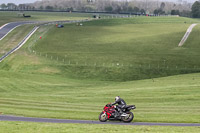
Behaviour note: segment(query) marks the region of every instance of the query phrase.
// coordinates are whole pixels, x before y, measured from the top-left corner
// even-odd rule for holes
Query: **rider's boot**
[[[128,115],[126,113],[122,113],[122,114],[120,115],[124,117]]]
[[[125,116],[128,115],[121,110],[123,109],[119,109],[120,116]]]

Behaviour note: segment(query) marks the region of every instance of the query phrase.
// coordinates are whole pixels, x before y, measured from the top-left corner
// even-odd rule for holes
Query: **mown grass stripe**
[[[2,107],[6,107],[7,109],[7,107],[15,109],[16,108],[21,109],[34,110],[49,111],[67,111],[82,112],[99,112],[99,110],[95,110],[95,109],[93,110],[89,109],[85,110],[87,109],[76,108],[78,109],[67,107],[64,109],[62,108],[61,110],[61,108],[47,107],[40,106],[40,107],[25,105],[16,105],[18,106],[10,104],[6,104],[0,103],[1,107],[2,109]]]

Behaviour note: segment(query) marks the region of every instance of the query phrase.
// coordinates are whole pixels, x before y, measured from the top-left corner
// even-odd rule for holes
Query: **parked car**
[[[61,28],[65,27],[63,26],[65,25],[59,25],[56,27]]]

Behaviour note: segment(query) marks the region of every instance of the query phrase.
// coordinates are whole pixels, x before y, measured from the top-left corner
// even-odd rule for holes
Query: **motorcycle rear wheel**
[[[127,114],[126,112],[127,116],[121,118],[123,122],[128,123],[129,123],[133,120],[134,116],[135,115],[131,112],[127,112]]]
[[[99,121],[102,122],[106,122],[108,119],[108,117],[106,113],[101,112],[99,116]]]

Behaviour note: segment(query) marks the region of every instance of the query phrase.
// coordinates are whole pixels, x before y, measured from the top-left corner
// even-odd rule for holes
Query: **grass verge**
[[[24,18],[20,12],[14,11],[0,11],[0,26],[6,23],[18,21],[50,21],[73,20],[78,20],[87,18],[91,18],[92,16],[93,15],[87,14],[74,13],[60,12],[35,12],[25,11],[23,12],[27,15],[31,15],[31,17],[29,18]]]
[[[131,132],[138,133],[146,133],[144,132],[152,133],[156,133],[163,132],[161,133],[178,132],[186,132],[195,133],[200,132],[200,128],[198,127],[169,127],[171,126],[166,127],[158,126],[124,126],[116,125],[118,126],[112,125],[99,125],[79,124],[61,124],[41,123],[35,123],[15,122],[0,122],[1,133],[9,132],[10,133],[36,133],[40,132],[45,133],[72,133],[70,132],[77,133],[86,133],[84,132],[91,133],[103,133],[101,132],[108,133],[122,133],[120,132],[127,133],[133,133]]]
[[[8,52],[19,44],[30,31],[32,30],[33,26],[31,25],[24,25],[19,27],[18,27],[15,29],[10,33],[2,40],[0,42],[0,48],[1,46],[0,52],[0,56],[1,56]]]
[[[35,74],[30,74],[4,71],[0,71],[0,80],[1,84],[0,89],[0,112],[7,114],[21,115],[26,116],[37,117],[54,118],[75,119],[98,120],[98,116],[106,103],[113,102],[115,96],[119,95],[126,100],[127,104],[135,104],[137,108],[134,112],[135,116],[134,122],[167,122],[190,123],[199,123],[200,118],[199,97],[200,83],[199,74],[186,75],[146,80],[127,82],[122,83],[118,82],[110,82],[91,80],[74,80],[57,75]]]
[[[121,25],[105,26],[98,30],[101,33],[114,33],[119,36],[123,33],[127,35],[122,36],[122,40],[117,41],[115,47],[114,39],[107,45],[112,47],[105,48],[106,37],[100,34],[96,39],[101,37],[104,39],[99,39],[100,43],[93,41],[94,47],[89,47],[90,41],[87,40],[91,34],[87,32],[88,35],[79,34],[89,30],[93,31],[99,26],[94,26],[95,22],[90,23],[85,23],[87,27],[78,27],[73,24],[65,25],[66,29],[59,29],[55,28],[43,27],[34,35],[24,47],[10,56],[0,64],[0,112],[6,114],[10,114],[37,117],[58,118],[97,120],[99,114],[106,103],[113,101],[115,96],[119,95],[126,100],[128,104],[135,104],[138,108],[134,111],[135,117],[134,121],[140,122],[144,121],[149,122],[168,122],[191,123],[199,123],[200,117],[199,99],[200,83],[200,74],[192,74],[136,81],[120,82],[116,80],[111,81],[101,80],[104,78],[87,78],[92,73],[98,75],[96,69],[91,69],[86,65],[87,69],[83,66],[75,63],[70,65],[66,64],[59,58],[55,60],[51,59],[51,53],[64,58],[66,50],[70,53],[67,57],[77,59],[81,61],[87,59],[90,61],[94,58],[99,57],[101,64],[104,61],[112,61],[116,59],[110,50],[119,50],[121,56],[116,57],[123,61],[127,59],[122,57],[127,57],[129,61],[148,61],[153,62],[163,56],[169,56],[168,60],[172,60],[184,63],[187,59],[192,59],[187,54],[182,51],[186,50],[189,51],[193,49],[183,47],[178,49],[174,42],[178,42],[178,38],[173,38],[173,35],[181,39],[181,35],[184,34],[183,29],[177,26],[187,27],[187,24],[177,24],[175,28],[172,24],[158,24],[158,28],[153,24],[125,24],[124,27],[128,32],[136,36],[136,41],[139,37],[142,45],[137,47],[134,39],[131,41],[132,36],[128,36]],[[99,71],[100,74],[106,77],[113,76],[113,78],[127,79],[125,74],[120,75],[123,70],[132,72],[134,70],[122,67],[114,71],[115,75],[110,69]],[[79,35],[83,43],[82,45],[74,43],[74,46],[67,42],[58,41],[58,38],[68,39],[73,38],[75,42],[82,43],[74,36],[70,36],[65,30],[71,28],[75,35]],[[147,56],[145,56],[151,46],[155,46],[152,53]],[[49,32],[43,35],[44,40],[37,40],[39,36],[43,34],[49,28]],[[53,31],[63,33],[61,37],[56,35],[53,37]],[[98,57],[98,48],[101,51],[109,50],[103,54]],[[177,51],[183,52],[182,57],[180,61],[178,57]],[[191,64],[193,62],[199,64],[198,60],[187,60]],[[175,35],[172,30],[176,28],[179,32]],[[158,30],[156,31],[151,31],[150,25]],[[133,33],[137,28],[141,35]],[[173,42],[162,42],[163,38],[167,41],[171,39]],[[157,40],[152,40],[147,43],[150,37]],[[147,40],[142,40],[143,33]],[[95,36],[98,36],[99,32],[94,32]],[[192,51],[192,53],[198,55],[197,51]],[[144,27],[150,34],[145,33]],[[120,18],[122,25],[124,20]],[[170,53],[177,55],[172,57]],[[104,66],[98,68],[110,68]],[[108,20],[101,20],[102,23]],[[135,19],[130,19],[133,23]],[[49,39],[55,43],[50,43]],[[35,49],[37,53],[31,51]],[[164,32],[161,27],[165,28]],[[115,35],[107,35],[111,37]],[[129,53],[132,58],[129,58]],[[156,43],[157,41],[163,43]],[[50,54],[46,55],[48,51]],[[85,58],[87,56],[91,58]],[[162,37],[161,39],[157,36]],[[35,46],[35,41],[37,41]]]
[[[103,80],[128,81],[141,79],[145,79],[182,74],[200,72],[200,63],[198,59],[199,53],[197,47],[197,43],[191,47],[178,47],[178,45],[190,24],[194,22],[198,22],[198,20],[185,18],[165,17],[137,17],[139,18],[117,19],[103,20],[87,22],[82,27],[75,24],[67,24],[62,30],[55,27],[51,28],[46,35],[42,35],[43,39],[38,40],[32,47],[32,51],[36,51],[37,55],[45,57],[52,66],[60,64],[59,69],[63,75],[69,75],[73,78],[85,78]],[[38,37],[42,34],[38,32]]]

